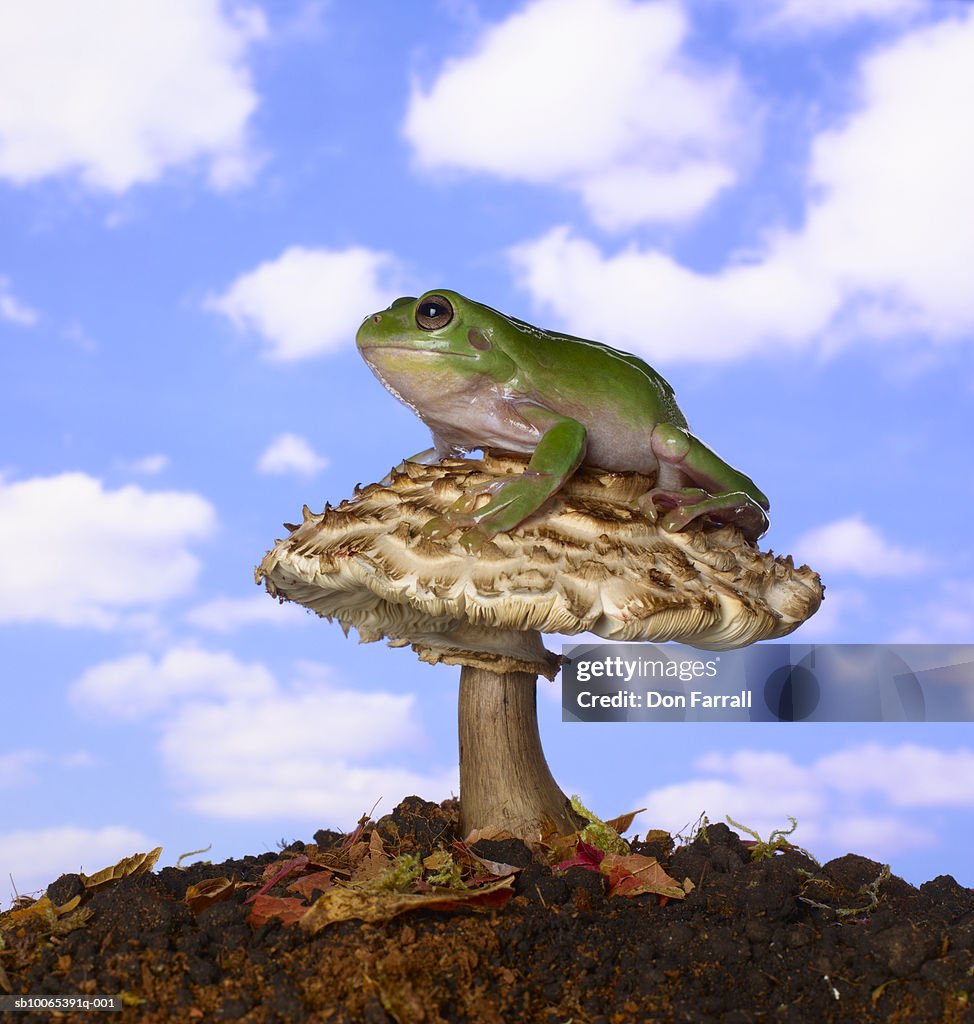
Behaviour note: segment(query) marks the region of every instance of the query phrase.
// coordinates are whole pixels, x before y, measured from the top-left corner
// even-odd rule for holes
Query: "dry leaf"
[[[131,877],[151,871],[162,852],[162,847],[158,847],[148,853],[138,853],[122,859],[117,864],[103,869],[91,875],[79,874],[79,878],[86,889],[92,892],[98,891],[126,877]]]
[[[349,852],[352,865],[352,880],[357,882],[370,880],[382,875],[388,871],[392,862],[384,847],[382,839],[378,831],[374,830],[370,834],[368,845],[363,841],[350,848]]]
[[[671,839],[670,833],[664,829],[652,829],[647,831],[644,838],[644,843],[649,843],[659,840]]]
[[[423,859],[423,867],[428,871],[437,872],[449,866],[454,861],[451,853],[441,848]]]
[[[85,925],[90,918],[94,915],[94,911],[88,907],[82,907],[62,917],[59,917],[51,933],[58,936],[63,935]]]
[[[57,908],[46,895],[26,907],[8,912],[3,919],[4,929],[9,930],[24,926],[34,927],[46,934],[55,935],[62,935],[84,925],[94,912],[87,908],[75,909],[80,901],[76,898]]]
[[[605,821],[605,825],[621,836],[630,829],[636,816],[646,810],[646,807],[638,810],[624,814],[610,820]]]
[[[477,909],[491,909],[503,906],[513,894],[513,875],[478,889],[463,891],[451,890],[445,893],[417,894],[390,893],[337,886],[322,895],[300,920],[301,928],[313,935],[329,925],[342,921],[355,919],[371,922],[387,921],[400,914],[419,909],[446,911],[466,908]]]
[[[554,865],[569,860],[575,856],[576,848],[580,838],[579,832],[551,836],[545,841],[546,855],[549,864]]]
[[[465,843],[455,839],[452,844],[454,853],[458,860],[472,870],[478,872],[482,869],[492,876],[497,877],[504,877],[521,872],[519,867],[501,862],[490,860],[480,856],[470,849]],[[468,880],[468,884],[472,884],[473,880]]]
[[[265,895],[259,895],[254,899],[248,918],[248,923],[256,927],[263,925],[273,918],[280,918],[284,925],[290,925],[301,920],[308,910],[308,906],[303,900],[293,897],[273,897]]]
[[[20,909],[12,910],[5,915],[3,921],[4,928],[8,930],[26,925],[38,925],[45,930],[52,930],[57,919],[57,911],[48,897],[44,896],[27,906]]]
[[[184,899],[194,914],[197,915],[215,904],[230,898],[237,886],[236,876],[234,874],[233,878],[219,877],[202,880],[198,883],[187,887]]]
[[[349,875],[349,865],[348,850],[344,848],[332,848],[321,850],[317,846],[309,845],[304,848],[311,866],[329,870],[344,875]]]
[[[317,891],[323,892],[331,888],[334,884],[331,870],[323,870],[301,876],[288,886],[288,891],[295,892],[310,901],[314,898],[313,893]]]
[[[609,895],[634,896],[643,893],[654,893],[671,898],[682,899],[687,894],[676,880],[666,874],[655,858],[637,854],[625,855],[606,854],[600,863],[600,870],[607,876],[610,886]]]

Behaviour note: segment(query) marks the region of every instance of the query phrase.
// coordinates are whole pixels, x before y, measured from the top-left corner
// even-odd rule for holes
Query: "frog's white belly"
[[[519,415],[515,403],[498,401],[496,396],[486,392],[468,393],[462,395],[446,396],[437,403],[435,410],[421,412],[420,416],[432,431],[438,446],[466,450],[485,447],[518,453],[529,454],[533,452],[541,438],[542,432]]]
[[[617,472],[637,472],[651,475],[657,472],[659,464],[651,446],[651,431],[634,431],[628,425],[620,426],[611,422],[601,423],[597,425],[586,424],[588,441],[585,464]]]
[[[427,411],[419,414],[432,431],[438,450],[468,450],[485,447],[522,454],[532,454],[542,437],[542,431],[520,415],[517,401],[501,401],[491,390],[444,399],[437,403],[435,412]],[[629,424],[615,421],[612,417],[589,417],[573,412],[568,414],[586,426],[587,443],[584,464],[619,472],[633,471],[652,475],[658,470],[658,462],[651,448],[651,431],[634,431]]]
[[[520,410],[529,405],[551,408],[547,403],[514,392],[485,378],[457,380],[455,386],[441,376],[424,377],[420,372],[398,373],[380,365],[375,356],[368,362],[387,389],[411,409],[431,430],[437,450],[444,454],[486,448],[531,455],[543,436],[543,431],[523,416]],[[651,429],[636,429],[621,415],[615,416],[612,410],[593,411],[583,406],[551,410],[582,423],[586,427],[587,441],[584,464],[619,472],[633,471],[651,474],[656,472],[658,463],[651,446]]]

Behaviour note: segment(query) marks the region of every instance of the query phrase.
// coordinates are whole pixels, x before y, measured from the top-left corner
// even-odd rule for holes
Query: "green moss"
[[[608,853],[613,853],[624,855],[630,853],[630,848],[624,839],[604,822],[582,805],[578,796],[573,794],[570,801],[573,809],[578,815],[588,820],[589,824],[581,831],[580,836],[583,841]]]
[[[788,816],[792,826],[786,830],[773,830],[767,840],[762,840],[758,832],[734,820],[728,814],[725,819],[729,824],[745,832],[754,838],[755,844],[751,849],[751,860],[771,859],[779,850],[792,849],[801,853],[817,864],[817,860],[806,850],[789,842],[785,837],[793,833],[797,826],[797,821],[794,817]]]
[[[423,870],[421,859],[418,854],[404,854],[396,858],[385,872],[375,878],[373,885],[376,889],[398,892],[407,892],[416,880],[421,877]]]

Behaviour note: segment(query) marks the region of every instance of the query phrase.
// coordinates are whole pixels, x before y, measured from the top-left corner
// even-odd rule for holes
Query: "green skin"
[[[642,510],[667,531],[679,531],[700,516],[721,523],[734,522],[752,543],[767,530],[769,501],[751,479],[730,466],[690,432],[668,382],[642,360],[599,343],[539,329],[446,289],[398,299],[387,309],[366,318],[356,335],[359,351],[379,380],[430,427],[435,447],[414,458],[426,462],[485,448],[531,455],[528,468],[518,479],[492,486],[490,501],[476,509],[478,495],[469,495],[425,528],[434,537],[468,526],[461,542],[473,551],[488,537],[514,528],[538,510],[581,465],[655,476],[655,486],[638,500]]]

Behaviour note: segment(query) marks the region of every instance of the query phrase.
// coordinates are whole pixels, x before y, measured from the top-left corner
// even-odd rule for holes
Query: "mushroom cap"
[[[749,545],[733,524],[713,529],[697,522],[677,534],[658,528],[634,502],[653,485],[652,476],[582,468],[534,515],[510,532],[498,534],[472,554],[459,545],[460,530],[434,540],[421,531],[430,518],[444,514],[463,495],[482,491],[525,470],[525,458],[487,453],[482,460],[447,459],[432,466],[405,461],[385,481],[356,488],[354,496],[315,515],[305,505],[303,521],[269,551],[254,574],[272,596],[299,603],[358,632],[363,643],[388,638],[392,646],[412,645],[423,661],[473,665],[498,672],[531,671],[553,678],[559,661],[543,649],[538,633],[592,633],[615,641],[675,641],[707,649],[727,649],[788,635],[819,608],[824,589],[815,571]]]

